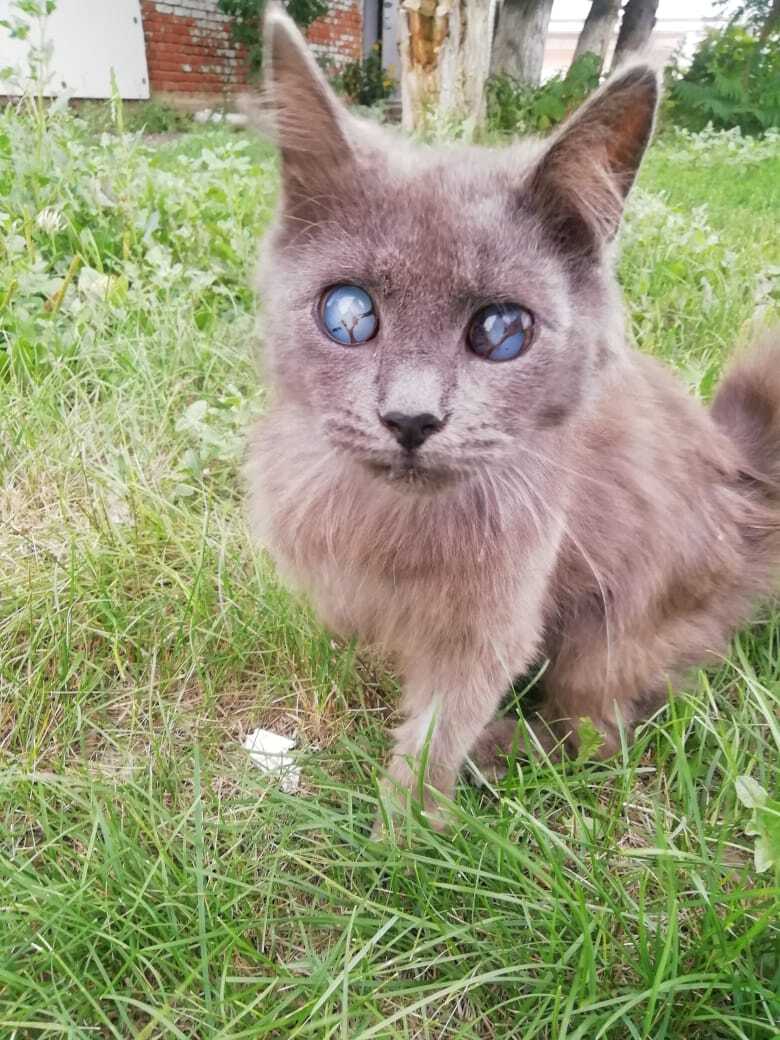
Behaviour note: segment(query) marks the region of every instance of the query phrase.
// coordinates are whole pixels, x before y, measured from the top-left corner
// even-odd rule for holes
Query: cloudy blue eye
[[[320,303],[320,317],[323,329],[332,340],[345,345],[355,345],[367,342],[376,335],[378,328],[378,319],[372,299],[363,289],[353,285],[337,285],[324,293]]]
[[[490,304],[477,312],[470,323],[467,335],[468,347],[479,356],[494,362],[508,361],[517,358],[529,344],[533,325],[533,317],[530,312],[516,304],[511,303]]]

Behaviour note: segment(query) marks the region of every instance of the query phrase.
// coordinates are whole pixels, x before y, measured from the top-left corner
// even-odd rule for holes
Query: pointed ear
[[[268,3],[263,28],[264,54],[265,104],[282,157],[282,179],[286,210],[302,217],[304,211],[325,203],[329,195],[344,178],[345,168],[355,161],[346,130],[351,119],[328,84],[324,75],[312,57],[298,28],[278,3]]]
[[[621,220],[625,199],[632,185],[652,133],[659,92],[658,76],[651,67],[641,64],[622,70],[601,88],[562,126],[531,173],[526,189],[531,204],[540,212],[562,253],[575,262],[596,254],[602,245],[616,234]]]

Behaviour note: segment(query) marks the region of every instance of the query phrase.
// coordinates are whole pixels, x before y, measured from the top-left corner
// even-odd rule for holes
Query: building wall
[[[149,98],[147,64],[139,0],[59,0],[46,20],[43,36],[51,48],[48,64],[49,78],[46,88],[47,95],[102,99],[112,97],[112,76],[121,95],[130,101]],[[0,69],[11,68],[16,73],[11,80],[0,80],[0,96],[16,95],[30,89],[36,93],[40,85],[30,81],[29,53],[31,44],[38,42],[38,30],[34,28],[29,38],[14,38],[0,26]],[[10,0],[0,0],[0,19],[9,15]]]
[[[218,11],[216,0],[143,0],[141,5],[151,92],[156,95],[166,94],[191,95],[194,101],[206,96],[218,96],[232,93],[246,82],[246,58],[232,41],[229,32],[229,19]]]
[[[141,5],[151,92],[156,96],[195,106],[204,102],[225,99],[248,84],[246,54],[231,39],[228,18],[218,10],[217,0],[141,0]],[[363,53],[361,0],[330,0],[328,15],[309,26],[308,37],[314,51],[324,64],[335,71],[346,62],[359,59]]]
[[[687,60],[691,58],[696,47],[708,29],[720,29],[725,23],[725,19],[721,17],[673,18],[668,16],[658,18],[649,41],[646,56],[660,67],[664,65],[676,54]],[[546,42],[542,75],[543,81],[557,74],[564,74],[571,62],[582,25],[582,19],[554,19],[550,21]],[[617,34],[617,26],[608,47],[604,69],[610,69]]]
[[[336,69],[351,61],[359,60],[363,54],[363,24],[361,0],[328,0],[329,11],[325,16],[312,24],[307,31],[307,37],[315,54],[326,67]]]

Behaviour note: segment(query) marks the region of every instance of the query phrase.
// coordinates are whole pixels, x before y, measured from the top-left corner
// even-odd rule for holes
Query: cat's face
[[[266,304],[265,348],[270,376],[280,399],[299,405],[325,450],[345,454],[368,473],[404,488],[431,490],[536,454],[573,420],[610,353],[613,325],[621,319],[604,247],[616,230],[622,203],[650,131],[655,102],[655,76],[640,69],[624,91],[634,102],[633,136],[609,152],[585,109],[582,126],[561,134],[551,148],[424,150],[358,123],[339,108],[285,20],[274,15],[270,25],[269,65],[283,158],[283,202],[278,225],[266,243],[264,293]],[[616,100],[603,94],[601,119],[615,118]]]

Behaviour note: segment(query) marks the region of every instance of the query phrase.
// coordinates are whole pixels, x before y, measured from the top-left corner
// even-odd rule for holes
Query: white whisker
[[[612,647],[612,634],[607,589],[603,579],[590,556],[572,532],[564,517],[556,513],[539,491],[523,478],[520,473],[515,474],[522,481],[529,493],[535,496],[542,507],[546,509],[550,516],[562,525],[563,534],[574,546],[580,554],[593,575],[602,601],[605,621],[606,667],[605,684],[609,686],[611,675]]]

